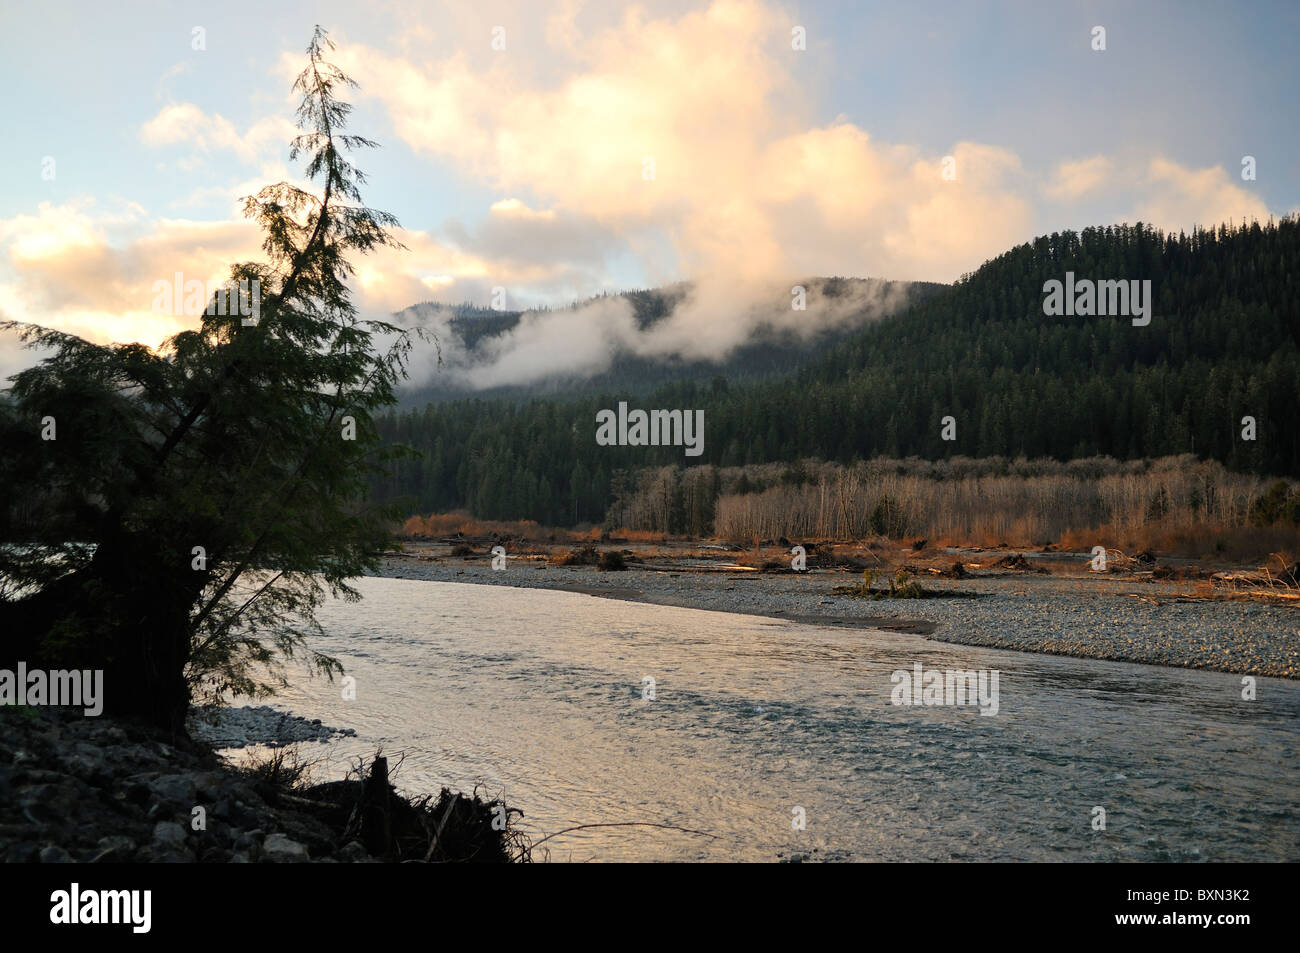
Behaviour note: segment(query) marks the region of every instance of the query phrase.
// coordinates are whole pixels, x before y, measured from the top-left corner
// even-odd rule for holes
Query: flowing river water
[[[555,591],[366,577],[359,603],[330,602],[320,615],[328,635],[314,645],[340,659],[356,682],[356,700],[343,701],[340,683],[298,678],[280,700],[298,715],[357,730],[357,737],[306,746],[306,755],[323,759],[316,775],[339,776],[357,756],[406,757],[393,780],[407,794],[479,788],[525,811],[524,828],[535,838],[580,823],[646,822],[709,832],[709,837],[648,827],[605,827],[565,834],[545,843],[551,860],[777,860],[799,854],[813,860],[1013,860],[1250,861],[1299,859],[1300,684],[1258,678],[1255,701],[1244,700],[1241,676],[949,645],[895,632],[795,624],[766,618],[641,604]],[[894,705],[892,674],[924,668],[998,671],[998,713],[983,716],[977,706]]]

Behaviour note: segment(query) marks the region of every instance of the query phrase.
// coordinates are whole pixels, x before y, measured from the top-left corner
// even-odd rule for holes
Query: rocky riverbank
[[[496,832],[490,822],[500,806],[444,791],[440,797],[411,800],[398,795],[386,781],[353,779],[308,787],[274,761],[261,771],[235,769],[202,743],[178,748],[135,726],[55,708],[0,707],[0,861],[57,863],[148,862],[374,862],[384,860],[518,860],[522,845],[512,831]],[[325,740],[341,732],[267,708],[235,709],[195,733],[242,744],[284,744],[310,736]],[[378,805],[387,839],[379,844],[358,818]],[[431,840],[434,814],[442,824]]]
[[[193,738],[215,749],[240,749],[252,746],[262,746],[275,748],[307,742],[327,742],[334,738],[355,736],[356,732],[350,728],[339,728],[323,725],[320,719],[308,720],[270,706],[217,707],[194,710],[187,726]]]

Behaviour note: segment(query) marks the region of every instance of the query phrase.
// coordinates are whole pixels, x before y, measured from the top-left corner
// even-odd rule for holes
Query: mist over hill
[[[635,395],[672,381],[709,381],[719,376],[737,384],[787,374],[878,320],[921,301],[947,287],[937,283],[836,277],[808,279],[779,287],[750,289],[736,298],[734,307],[692,314],[695,286],[687,281],[655,289],[601,295],[562,309],[509,310],[428,302],[414,305],[395,316],[397,323],[432,327],[440,340],[443,364],[434,368],[427,352],[415,360],[415,385],[401,393],[402,408],[422,407],[425,403],[469,396],[518,398],[541,395],[574,395],[615,390]],[[691,313],[686,327],[672,325],[683,313]]]

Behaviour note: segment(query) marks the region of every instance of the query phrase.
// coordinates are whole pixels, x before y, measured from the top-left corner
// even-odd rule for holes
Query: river
[[[479,789],[525,811],[525,829],[534,837],[582,823],[646,822],[706,831],[711,837],[647,827],[607,827],[569,833],[546,842],[550,860],[864,860],[1267,861],[1300,859],[1299,684],[1258,678],[1255,700],[1243,700],[1241,676],[950,645],[896,632],[803,625],[765,618],[640,604],[556,591],[365,577],[359,603],[330,602],[319,615],[327,634],[315,647],[338,657],[356,682],[356,700],[343,700],[340,683],[298,678],[279,700],[300,715],[355,729],[358,736],[305,747],[323,781],[381,746],[392,761],[405,757],[394,779],[404,794]],[[918,664],[924,669],[998,672],[997,714],[982,714],[976,705],[895,705],[895,672]]]

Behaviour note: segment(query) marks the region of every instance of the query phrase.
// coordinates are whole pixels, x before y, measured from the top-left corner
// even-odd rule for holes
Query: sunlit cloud
[[[1096,191],[1104,186],[1114,167],[1114,161],[1103,154],[1083,159],[1064,161],[1058,164],[1051,179],[1043,190],[1050,198],[1061,200],[1077,200]]]
[[[339,55],[369,93],[385,103],[398,136],[419,153],[448,162],[504,192],[534,196],[549,210],[587,219],[623,236],[654,227],[670,235],[682,275],[771,280],[805,272],[894,275],[945,280],[1001,249],[1006,237],[1026,238],[1029,206],[1011,191],[1019,161],[1001,149],[976,143],[954,144],[966,169],[955,182],[941,179],[941,155],[921,156],[915,148],[875,142],[864,129],[845,120],[823,127],[787,110],[799,93],[779,53],[784,14],[762,3],[722,0],[680,16],[655,18],[635,8],[620,23],[576,41],[572,22],[555,21],[547,36],[567,38],[558,51],[572,59],[563,80],[537,89],[524,81],[516,52],[481,66],[459,53],[435,64],[392,57],[389,52],[358,45],[343,46]],[[996,206],[1005,228],[975,221]]]
[[[1214,227],[1225,222],[1239,224],[1243,221],[1266,221],[1271,213],[1265,202],[1242,186],[1229,172],[1220,166],[1193,170],[1161,156],[1151,160],[1147,168],[1143,200],[1137,206],[1136,217],[1167,231],[1190,230],[1195,226]]]
[[[246,164],[251,164],[281,155],[285,145],[299,131],[289,119],[275,115],[261,118],[242,133],[228,120],[218,114],[208,114],[192,103],[174,103],[166,106],[140,127],[140,140],[150,147],[176,146],[180,145],[201,153],[223,152]]]

